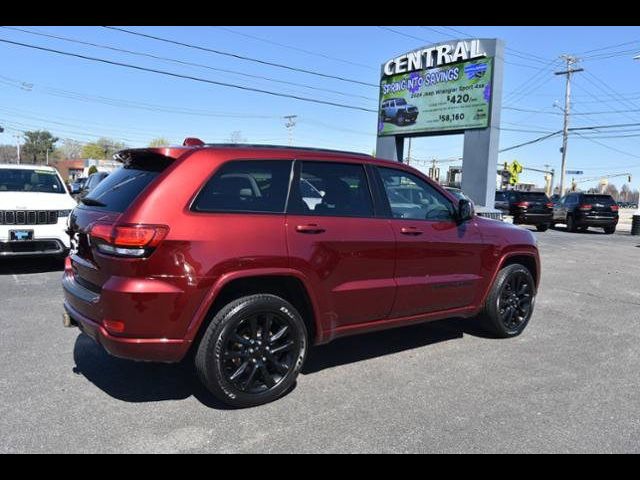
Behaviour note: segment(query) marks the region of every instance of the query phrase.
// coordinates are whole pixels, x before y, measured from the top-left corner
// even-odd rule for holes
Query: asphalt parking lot
[[[611,237],[597,232],[570,234],[559,229],[535,234],[539,240],[544,272],[535,315],[524,335],[512,340],[490,340],[474,329],[473,321],[452,320],[345,339],[314,349],[294,391],[275,403],[247,410],[227,410],[202,389],[187,366],[137,363],[111,358],[77,330],[61,327],[61,265],[54,262],[0,260],[0,351],[2,371],[0,378],[0,452],[477,452],[500,453],[531,452],[640,452],[640,238],[623,231]]]

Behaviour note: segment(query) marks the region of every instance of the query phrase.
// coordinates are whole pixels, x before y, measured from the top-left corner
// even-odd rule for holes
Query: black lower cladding
[[[64,250],[64,249],[60,243],[54,240],[37,240],[33,241],[4,242],[0,242],[0,254],[4,253],[7,254],[46,253],[58,253]]]

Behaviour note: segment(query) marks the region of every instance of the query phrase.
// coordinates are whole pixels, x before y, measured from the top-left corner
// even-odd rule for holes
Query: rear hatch
[[[527,213],[540,214],[546,214],[552,212],[551,202],[545,193],[541,192],[522,192],[519,196],[518,202],[525,202],[528,204],[527,209]]]
[[[95,223],[116,223],[137,198],[173,163],[174,159],[160,154],[152,150],[132,150],[121,153],[119,159],[123,162],[123,166],[114,171],[83,199],[71,214],[68,232],[72,242],[71,266],[77,283],[90,290],[98,293],[120,263],[129,261],[97,254],[88,234]]]
[[[618,205],[610,195],[605,195],[587,194],[583,195],[582,202],[583,205],[590,205],[591,209],[585,213],[589,216],[600,217],[614,218],[618,216]]]

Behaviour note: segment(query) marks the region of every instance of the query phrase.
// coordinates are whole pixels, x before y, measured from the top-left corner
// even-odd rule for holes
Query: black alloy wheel
[[[524,272],[520,271],[516,271],[511,273],[503,283],[498,302],[498,309],[500,320],[508,331],[517,331],[521,325],[529,319],[531,315],[533,304],[533,286],[531,283],[531,277]]]

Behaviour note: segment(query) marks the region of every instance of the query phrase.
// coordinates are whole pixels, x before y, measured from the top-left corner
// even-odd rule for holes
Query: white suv
[[[32,255],[52,255],[65,256],[70,248],[69,236],[66,232],[68,218],[76,203],[70,195],[58,172],[53,167],[30,165],[0,165],[0,257]]]

